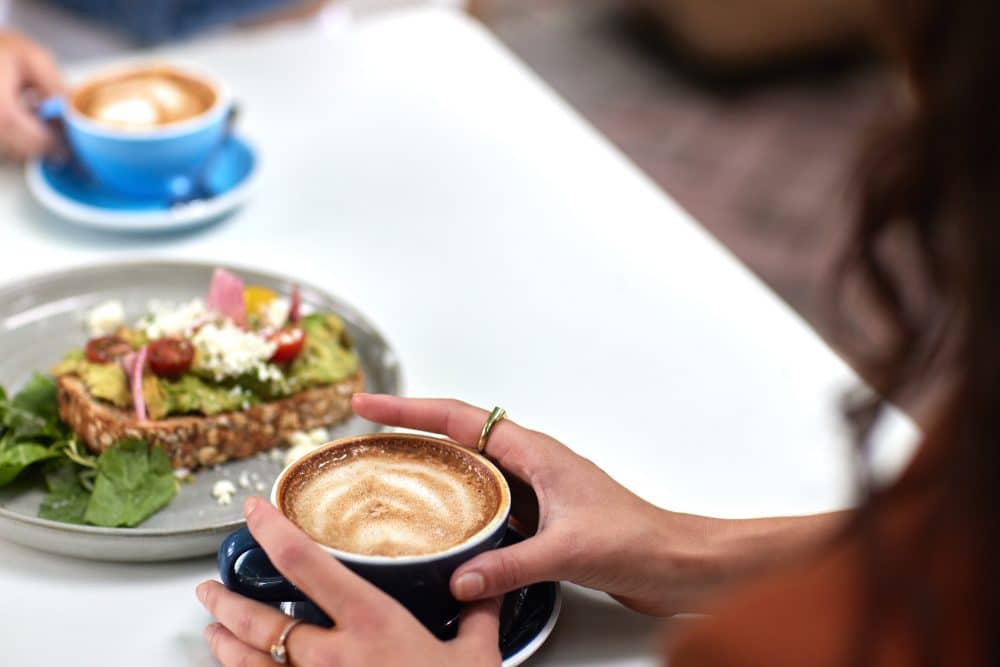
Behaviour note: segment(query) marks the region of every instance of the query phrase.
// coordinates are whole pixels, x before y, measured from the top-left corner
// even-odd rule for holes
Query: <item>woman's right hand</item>
[[[451,582],[453,594],[460,600],[477,600],[490,598],[538,581],[566,580],[608,593],[628,607],[647,614],[664,615],[692,609],[695,601],[719,578],[710,546],[726,521],[661,510],[633,494],[592,463],[549,436],[526,429],[505,418],[493,428],[485,453],[501,466],[512,486],[512,515],[530,537],[516,545],[483,553],[458,568]],[[382,395],[357,394],[352,402],[355,413],[374,422],[442,434],[465,446],[474,447],[489,413],[455,400],[411,399]]]
[[[25,94],[31,90],[38,101],[63,91],[63,86],[58,68],[54,60],[46,50],[17,32],[0,29],[0,152],[15,159],[25,159],[43,154],[51,147],[54,139],[51,132],[35,115],[25,100]]]

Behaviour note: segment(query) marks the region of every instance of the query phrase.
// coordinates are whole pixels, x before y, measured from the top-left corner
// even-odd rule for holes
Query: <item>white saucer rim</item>
[[[256,184],[260,166],[260,156],[253,143],[239,133],[233,137],[245,145],[254,158],[250,170],[240,183],[223,194],[208,200],[198,200],[167,210],[130,211],[110,210],[81,203],[64,195],[49,184],[42,174],[42,160],[36,157],[25,164],[25,177],[29,190],[39,204],[61,218],[81,225],[106,231],[153,232],[184,229],[205,224],[229,212],[244,203],[250,196]]]
[[[552,610],[546,623],[532,639],[514,654],[502,661],[502,667],[517,667],[522,664],[529,658],[536,653],[547,640],[553,631],[561,613],[562,601],[562,587],[560,582],[553,582],[555,586],[555,597]]]

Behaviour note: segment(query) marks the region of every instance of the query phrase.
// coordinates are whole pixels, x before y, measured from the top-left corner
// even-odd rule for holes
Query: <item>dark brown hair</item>
[[[884,400],[897,401],[932,387],[947,386],[946,398],[938,403],[921,449],[925,459],[921,484],[934,488],[918,542],[909,545],[908,557],[930,566],[936,553],[956,534],[969,546],[969,563],[979,588],[970,625],[982,639],[981,653],[989,664],[1000,664],[1000,585],[994,569],[1000,549],[1000,361],[1000,229],[1000,129],[1000,3],[996,0],[886,0],[882,6],[889,49],[905,70],[908,103],[896,111],[865,157],[860,210],[844,259],[839,287],[860,288],[861,302],[879,315],[862,370],[883,398],[854,402],[849,409],[864,454],[872,423]],[[869,474],[863,476],[864,498],[857,518],[867,555],[867,613],[856,661],[867,664],[876,650],[873,631],[887,610],[903,615],[924,664],[947,664],[949,660],[941,641],[942,600],[929,576],[912,576],[920,568],[893,572],[889,548],[876,529],[879,513],[888,500]]]

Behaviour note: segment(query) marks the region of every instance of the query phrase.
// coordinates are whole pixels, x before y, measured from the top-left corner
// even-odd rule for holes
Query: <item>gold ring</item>
[[[494,407],[484,425],[478,440],[477,449],[480,454],[484,453],[490,433],[494,426],[506,416],[506,411],[500,407]]]
[[[300,619],[293,619],[283,629],[276,643],[271,645],[270,654],[274,662],[278,664],[288,664],[288,655],[286,645],[286,641],[292,629],[303,621]]]

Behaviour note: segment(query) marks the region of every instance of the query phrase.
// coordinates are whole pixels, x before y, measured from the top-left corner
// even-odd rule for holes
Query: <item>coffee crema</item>
[[[117,130],[149,130],[192,119],[207,111],[215,104],[217,93],[211,85],[181,71],[163,66],[155,66],[135,69],[96,79],[84,84],[71,96],[71,104],[79,113],[96,123]]]
[[[284,514],[317,542],[342,551],[364,555],[396,557],[434,554],[458,545],[479,532],[495,518],[502,502],[500,484],[491,470],[474,457],[443,444],[435,445],[433,441],[386,436],[375,441],[369,440],[345,445],[303,460],[285,481],[278,501]]]

